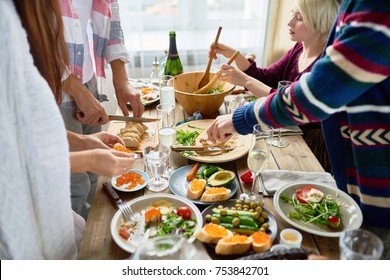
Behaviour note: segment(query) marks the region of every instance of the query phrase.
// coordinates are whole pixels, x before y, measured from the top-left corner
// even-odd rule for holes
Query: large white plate
[[[274,217],[267,209],[263,208],[263,211],[267,213],[268,214],[268,218],[265,222],[269,224],[269,227],[266,233],[270,236],[271,240],[274,241],[276,237],[278,229],[276,221]],[[224,207],[233,207],[237,204],[235,199],[231,199],[231,200],[220,202],[218,202],[209,206],[201,212],[204,220],[203,222],[206,223],[206,215],[210,214],[211,215],[213,214],[212,209],[217,208],[220,204]]]
[[[203,202],[198,199],[199,200],[196,200],[190,199],[186,196],[189,183],[186,178],[186,176],[190,171],[193,167],[194,165],[195,164],[191,165],[184,166],[175,170],[171,175],[169,179],[169,187],[173,193],[179,196],[184,197],[190,200],[194,203],[196,204],[207,205],[214,203],[212,202]],[[235,178],[233,182],[228,186],[226,188],[231,190],[230,198],[236,193],[237,189],[237,179]]]
[[[193,203],[187,199],[170,194],[158,193],[160,194],[151,194],[142,196],[132,200],[128,202],[132,208],[134,214],[143,210],[152,203],[157,202],[161,200],[165,200],[171,203],[174,208],[183,207],[188,207],[191,209],[192,215],[196,217],[197,223],[196,227],[195,232],[201,229],[203,225],[203,219],[201,213],[197,207]],[[122,214],[119,209],[112,218],[111,225],[111,234],[114,241],[119,247],[128,252],[132,253],[136,250],[137,246],[132,243],[131,238],[127,241],[120,237],[119,234],[120,225],[122,222]],[[192,242],[196,239],[192,237],[187,241]]]
[[[125,184],[121,186],[117,186],[116,183],[116,179],[122,175],[119,175],[111,178],[111,183],[114,189],[124,192],[132,192],[137,191],[145,187],[146,186],[149,179],[149,177],[147,173],[143,171],[136,169],[132,169],[125,172],[134,172],[140,174],[143,178],[144,180],[144,184],[139,184],[135,187],[131,189],[127,189],[125,188],[131,184]]]
[[[296,183],[289,184],[279,189],[274,196],[274,201],[275,209],[286,222],[295,227],[304,231],[317,235],[329,237],[339,237],[343,231],[354,229],[358,229],[361,225],[363,220],[363,216],[359,206],[357,204],[349,195],[339,189],[317,184],[312,182],[294,182]],[[292,205],[281,200],[279,195],[284,194],[291,198],[297,189],[306,185],[310,185],[318,188],[326,195],[330,195],[340,204],[339,208],[342,218],[342,225],[341,229],[337,231],[316,225],[311,223],[307,224],[299,220],[288,218],[288,212],[295,211]]]
[[[196,161],[208,163],[217,163],[228,162],[233,161],[246,155],[250,149],[251,141],[251,135],[242,135],[235,133],[232,137],[237,137],[236,140],[237,147],[233,150],[226,153],[215,155],[208,155],[188,156],[184,156],[187,158]],[[203,119],[205,120],[200,120],[184,123],[176,127],[176,131],[177,130],[193,131],[197,129],[188,126],[191,126],[199,128],[206,129],[210,126],[213,121],[212,119]]]

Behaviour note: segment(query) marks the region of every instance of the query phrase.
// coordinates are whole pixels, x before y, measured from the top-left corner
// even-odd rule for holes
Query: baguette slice
[[[252,249],[257,253],[259,253],[267,251],[271,248],[272,244],[272,242],[270,236],[264,232],[261,232],[260,231],[253,233],[251,236],[253,240],[252,245]]]
[[[231,190],[224,187],[213,187],[208,189],[204,192],[203,193],[200,200],[203,202],[215,202],[228,200],[230,198]]]
[[[227,255],[242,254],[246,252],[250,249],[252,242],[252,237],[244,235],[235,234],[235,235],[228,237],[226,237],[218,241],[218,242],[215,249],[216,254],[225,255]]]
[[[187,191],[187,197],[191,199],[199,199],[202,195],[205,189],[206,185],[206,180],[204,179],[193,179],[190,183],[188,188]]]
[[[198,230],[195,234],[195,238],[202,242],[216,244],[220,239],[225,238],[223,237],[233,236],[233,233],[229,230],[217,224],[209,223],[208,222],[199,232]]]

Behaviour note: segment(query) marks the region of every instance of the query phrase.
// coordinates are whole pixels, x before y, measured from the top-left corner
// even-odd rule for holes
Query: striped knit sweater
[[[344,0],[342,4],[322,58],[314,66],[311,73],[303,75],[300,80],[291,86],[258,101],[235,111],[233,122],[235,129],[242,134],[251,133],[253,124],[264,122],[275,127],[296,124],[303,124],[315,121],[322,121],[326,143],[335,179],[339,188],[349,193],[361,207],[364,217],[364,224],[390,229],[390,64],[390,6],[387,0]]]

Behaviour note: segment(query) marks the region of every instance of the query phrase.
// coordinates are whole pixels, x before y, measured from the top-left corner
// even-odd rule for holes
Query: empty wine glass
[[[169,148],[169,150],[173,144],[174,146],[176,139],[176,131],[174,127],[175,125],[175,107],[170,104],[166,103],[162,103],[156,106],[158,118],[160,119],[158,126],[158,135],[159,143]],[[168,163],[168,167],[164,175],[165,177],[169,177],[173,172],[174,168],[170,167],[169,160]]]
[[[278,147],[281,148],[287,147],[290,144],[284,139],[282,139],[282,128],[279,128],[278,131],[278,137],[272,140],[271,142],[272,146]],[[291,81],[287,81],[283,80],[278,82],[278,91],[282,88],[288,86],[289,86],[293,83]]]
[[[148,189],[152,191],[157,192],[164,190],[168,187],[168,182],[166,179],[162,178],[162,174],[165,172],[169,158],[170,154],[170,149],[163,145],[158,145],[155,147],[148,146],[144,148],[142,152],[145,165],[148,171],[153,177],[149,180],[147,185]]]
[[[263,204],[263,196],[258,193],[260,192],[256,190],[257,182],[261,172],[265,167],[268,161],[270,153],[270,141],[273,136],[273,127],[266,125],[255,124],[253,128],[251,147],[248,154],[247,162],[249,170],[253,173],[253,180],[251,192],[250,194],[243,193],[239,196],[241,200],[259,201]],[[261,183],[261,192],[264,193],[264,187]]]

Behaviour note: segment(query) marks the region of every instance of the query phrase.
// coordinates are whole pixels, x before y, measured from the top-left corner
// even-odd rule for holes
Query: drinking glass
[[[340,253],[340,260],[379,260],[383,252],[384,246],[382,240],[377,236],[373,233],[367,230],[360,229],[358,230],[350,230],[343,232],[339,239]]]
[[[169,75],[163,75],[159,77],[160,97],[160,103],[169,104],[175,107],[175,95],[173,83],[173,76]]]
[[[242,96],[244,95],[228,95],[224,97],[225,113],[228,114],[233,114],[235,110],[239,107],[244,105],[245,103],[245,98]]]
[[[272,140],[271,143],[273,146],[281,148],[287,147],[290,144],[284,139],[282,139],[282,128],[279,128],[278,132],[278,136],[277,138]],[[289,86],[293,83],[291,81],[287,81],[283,80],[278,82],[278,91],[283,87]]]
[[[152,177],[148,182],[147,186],[150,191],[158,192],[164,190],[168,187],[168,181],[164,178],[162,178],[162,175],[165,171],[167,167],[167,164],[169,160],[170,153],[170,149],[163,145],[158,145],[155,147],[148,146],[144,148],[142,152],[145,165],[148,171]]]
[[[158,126],[158,135],[159,143],[169,148],[169,150],[173,144],[174,146],[176,139],[176,131],[174,127],[175,125],[175,107],[170,104],[166,103],[162,103],[156,106],[158,118],[160,119]],[[168,160],[168,166],[164,176],[168,178],[175,168],[170,167]]]
[[[259,201],[263,204],[263,198],[262,194],[265,193],[264,185],[260,183],[261,187],[261,196],[259,192],[260,191],[256,191],[257,182],[261,172],[265,167],[268,161],[270,154],[270,142],[273,136],[273,127],[266,125],[255,124],[253,128],[251,147],[248,154],[247,162],[249,170],[253,173],[253,180],[251,192],[250,194],[243,193],[239,196],[241,200]]]

